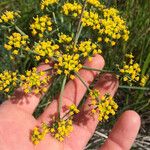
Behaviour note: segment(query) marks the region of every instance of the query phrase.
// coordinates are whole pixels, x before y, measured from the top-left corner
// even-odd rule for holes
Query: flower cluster
[[[79,113],[79,111],[76,106],[77,105],[73,104],[69,107],[69,115],[71,115],[71,116],[75,114]]]
[[[73,115],[79,113],[79,111],[75,105],[73,103],[70,107],[69,105],[69,111],[68,113],[63,116],[65,117],[59,118],[56,120],[50,125],[44,123],[43,122],[41,127],[35,127],[32,132],[31,136],[31,140],[35,145],[39,143],[42,139],[43,140],[47,133],[48,134],[49,134],[59,141],[62,142],[67,135],[68,137],[70,133],[73,129]],[[69,114],[69,116],[66,115]]]
[[[70,43],[72,41],[72,37],[71,37],[67,35],[62,33],[59,37],[59,38],[58,42],[61,43]]]
[[[0,18],[0,23],[13,23],[15,21],[16,17],[19,17],[20,16],[18,12],[10,11],[5,11]]]
[[[133,83],[135,83],[139,81],[140,86],[145,86],[146,83],[149,77],[147,76],[149,75],[141,75],[141,69],[139,64],[135,62],[134,61],[134,55],[133,57],[132,53],[130,54],[126,54],[125,56],[127,60],[127,61],[124,62],[124,64],[123,68],[119,68],[120,74],[121,72],[121,77],[122,77],[124,82],[126,82],[130,85],[131,85],[132,87]]]
[[[68,54],[64,54],[58,58],[58,62],[56,64],[55,62],[54,69],[58,70],[57,71],[57,74],[66,74],[64,75],[71,77],[69,78],[73,79],[75,78],[74,73],[74,72],[78,72],[80,68],[81,69],[82,68],[82,64],[80,62],[79,58],[79,54],[70,55]]]
[[[6,70],[4,72],[0,73],[0,92],[2,92],[2,91],[6,93],[8,93],[11,89],[12,86],[15,87],[17,86],[17,79],[18,81],[17,76],[17,71],[15,72],[13,72]]]
[[[46,76],[46,72],[40,71],[39,73],[36,68],[31,69],[33,70],[28,71],[27,70],[25,75],[20,75],[20,79],[21,81],[20,85],[23,89],[25,93],[33,92],[33,93],[37,94],[41,92],[46,92],[47,90],[48,83],[50,79],[50,76]]]
[[[58,3],[59,0],[42,0],[41,4],[40,5],[41,10],[43,10],[50,5],[52,5]]]
[[[140,86],[144,87],[149,79],[149,75],[141,75],[140,84]]]
[[[96,7],[97,9],[96,10],[91,8],[90,10],[86,9],[85,9],[83,13],[83,17],[81,18],[83,27],[88,27],[94,30],[97,34],[99,38],[98,38],[99,40],[97,41],[101,42],[103,40],[103,42],[112,46],[116,45],[117,40],[122,39],[125,41],[127,41],[129,37],[129,32],[126,26],[126,24],[124,20],[120,17],[119,12],[117,9],[113,8],[107,8],[98,1],[99,0],[94,1],[88,0],[87,3]],[[73,3],[65,3],[63,7],[63,13],[66,15],[70,15],[70,12],[74,17],[78,17],[81,13],[82,11],[82,7],[79,3],[75,2]],[[103,36],[103,39],[102,38]]]
[[[96,7],[100,9],[103,9],[105,6],[102,4],[101,4],[99,0],[87,0],[87,3]]]
[[[57,140],[61,142],[65,139],[63,138],[67,136],[71,133],[69,132],[72,132],[73,128],[73,124],[71,119],[66,119],[68,120],[63,119],[59,121],[52,124],[52,127],[50,129],[51,135],[57,139]]]
[[[100,20],[99,16],[97,12],[89,11],[84,11],[82,21],[82,25],[85,27],[86,26],[90,27],[95,30],[95,29],[100,30]]]
[[[121,38],[126,41],[128,40],[129,36],[129,32],[126,27],[125,22],[118,14],[119,13],[118,10],[117,10],[113,8],[106,8],[104,9],[103,10],[103,17],[98,14],[97,12],[89,11],[84,11],[82,21],[82,25],[85,27],[89,27],[98,32],[98,35],[101,40],[97,40],[100,42],[102,41],[102,38],[100,37],[104,37],[103,41],[113,46],[117,43],[115,41]]]
[[[51,59],[54,55],[56,51],[57,52],[59,48],[59,45],[51,43],[53,42],[49,40],[47,41],[42,41],[38,43],[34,46],[33,51],[36,55],[35,57],[38,62],[41,58],[43,59],[44,57],[45,63],[48,63],[50,61],[50,57]]]
[[[128,40],[129,36],[129,31],[127,29],[125,22],[119,15],[119,11],[114,8],[107,8],[103,10],[103,13],[104,19],[101,20],[101,24],[102,28],[99,30],[99,34],[101,35],[105,35],[107,39],[108,40],[105,40],[106,43],[111,42],[111,41],[120,39],[122,37],[123,40],[126,41]]]
[[[80,5],[80,4],[76,2],[72,3],[67,2],[62,6],[62,10],[65,15],[70,15],[70,12],[72,16],[75,17],[77,17],[80,13],[81,15],[82,9],[82,5]]]
[[[91,42],[93,41],[89,40],[87,41],[81,41],[81,43],[80,43],[78,48],[77,51],[80,52],[81,52],[81,54],[84,58],[88,57],[89,59],[90,61],[91,59],[90,55],[91,56],[93,56],[95,54],[101,54],[102,52],[102,51],[97,44]]]
[[[16,55],[20,56],[23,52],[21,51],[24,50],[28,51],[29,49],[28,45],[28,41],[29,37],[26,35],[22,35],[19,33],[14,32],[13,34],[12,32],[12,35],[8,37],[8,43],[4,45],[4,48],[9,51],[11,51],[11,54],[14,56],[18,56]]]
[[[91,98],[91,99],[95,101],[96,99],[100,97],[100,93],[99,90],[95,89],[93,90],[91,90],[89,94]]]
[[[52,25],[51,18],[46,15],[39,17],[38,15],[35,19],[34,17],[34,22],[30,25],[31,31],[32,29],[32,34],[33,36],[37,35],[41,38],[43,38],[45,33],[48,32],[52,31]]]
[[[31,139],[31,140],[35,146],[36,145],[39,144],[40,141],[44,139],[46,135],[49,131],[49,128],[44,122],[41,127],[35,127],[33,130],[31,136],[32,134]]]
[[[73,105],[69,106],[69,111],[68,113],[63,116],[65,117],[63,117],[57,121],[53,122],[51,126],[50,127],[50,131],[51,135],[61,142],[62,142],[67,135],[68,137],[70,133],[73,129],[73,115],[78,114],[79,112],[79,111],[76,106],[75,104],[71,104]],[[69,114],[69,116],[66,115]]]
[[[100,95],[100,94],[98,90],[94,90],[90,92],[90,96],[91,102],[90,108],[92,105],[92,109],[91,111],[93,114],[98,113],[98,117],[99,121],[100,121],[108,120],[109,118],[110,113],[111,115],[115,115],[115,111],[117,110],[118,106],[116,102],[114,100],[110,95],[111,94],[106,94],[100,98],[99,99]]]

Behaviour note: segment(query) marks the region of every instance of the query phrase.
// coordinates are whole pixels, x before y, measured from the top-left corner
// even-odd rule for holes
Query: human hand
[[[37,145],[33,145],[30,139],[31,134],[31,130],[36,126],[41,124],[41,122],[49,122],[50,118],[49,116],[57,113],[57,100],[55,100],[48,106],[44,112],[39,118],[35,119],[32,115],[34,111],[40,100],[41,95],[28,94],[24,94],[22,90],[18,89],[15,93],[14,98],[3,103],[0,107],[0,150],[51,150],[79,150],[84,148],[89,140],[93,134],[98,123],[97,114],[93,118],[86,112],[90,111],[89,102],[90,104],[89,98],[82,107],[80,112],[75,119],[74,124],[74,129],[72,133],[62,142],[58,141],[49,135],[46,136],[44,140]],[[127,150],[131,147],[138,132],[140,125],[140,118],[138,114],[133,111],[125,111],[119,119],[112,130],[108,138],[104,144],[100,149],[103,150]],[[77,77],[76,79],[69,81],[66,85],[63,95],[63,105],[70,105],[73,103],[78,105],[84,95],[86,91],[85,87]],[[100,90],[101,95],[104,95],[105,93],[109,93],[113,96],[116,91],[118,87],[118,81],[113,75],[109,74],[102,74],[99,80],[95,86],[96,89]],[[92,68],[102,69],[104,65],[104,60],[100,55],[96,55],[91,62],[87,61],[85,62],[85,66],[94,67]],[[84,70],[83,69],[79,71],[80,76],[85,80],[88,86],[92,82],[97,74],[97,72]],[[40,70],[46,69],[50,66],[44,65],[37,68]]]

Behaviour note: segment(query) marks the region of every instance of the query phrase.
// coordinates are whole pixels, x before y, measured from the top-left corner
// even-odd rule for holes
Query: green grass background
[[[105,69],[110,70],[114,68],[110,68],[111,64],[122,63],[122,58],[126,52],[132,52],[136,57],[136,61],[139,62],[142,67],[142,73],[150,74],[150,0],[105,0],[108,6],[113,6],[120,10],[122,16],[126,18],[127,22],[130,32],[130,37],[127,43],[122,43],[116,47],[114,51],[109,51],[107,55],[104,56],[107,63],[106,64]],[[150,136],[150,91],[125,89],[119,89],[115,97],[120,107],[117,115],[108,122],[101,125],[102,126],[97,128],[99,132],[103,132],[103,134],[107,134],[113,125],[117,117],[124,111],[130,109],[137,111],[140,115],[142,119],[142,124],[140,132],[139,137],[143,139],[145,137]],[[36,12],[38,12],[39,0],[0,0],[0,13],[7,9],[10,10],[20,10],[24,14],[22,19],[20,20],[19,27],[27,31],[26,27],[26,23],[33,17]],[[7,57],[1,44],[5,41],[5,38],[2,39],[2,34],[0,30],[0,72],[5,68],[9,68],[11,64],[8,60],[6,61]],[[103,143],[103,140],[101,140],[95,144],[91,138],[89,149],[95,148]],[[139,148],[147,149],[150,145],[143,144],[144,148],[135,142],[133,149],[141,149]],[[51,91],[55,96],[55,88],[60,87],[59,82],[60,84],[61,79],[59,79],[54,87]],[[36,111],[35,115],[38,115],[41,111],[41,106],[46,103],[44,99]],[[150,87],[150,81],[148,81],[147,86]],[[138,137],[137,140],[142,141]],[[94,141],[96,139],[93,137]],[[150,144],[150,141],[147,142]]]

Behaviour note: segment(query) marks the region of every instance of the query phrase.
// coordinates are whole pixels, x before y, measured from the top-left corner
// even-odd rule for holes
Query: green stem
[[[142,90],[148,90],[149,92],[150,88],[145,87],[141,87],[131,86],[120,85],[119,88],[129,89]]]
[[[144,106],[140,107],[141,108],[137,111],[142,111],[144,109],[148,106],[149,106],[150,102],[150,98],[148,101]]]
[[[80,36],[81,32],[83,28],[83,26],[81,25],[79,30],[77,34],[76,35],[75,39],[74,46],[76,45]]]
[[[65,76],[62,83],[60,95],[59,99],[58,112],[58,117],[60,120],[60,115],[62,107],[62,100],[64,88],[66,83],[67,77],[68,76]]]
[[[19,27],[15,25],[15,28],[21,35],[26,36],[26,35]]]
[[[57,27],[57,29],[55,30],[59,31],[59,29],[57,21],[56,16],[54,12],[52,12],[53,18],[55,23]]]
[[[104,70],[93,68],[87,66],[83,66],[82,68],[87,70],[91,70],[100,72],[104,72],[115,73],[113,71],[105,70]]]
[[[80,80],[87,89],[89,92],[90,90],[90,89],[82,78],[79,74],[80,73],[75,72],[75,74]]]
[[[85,10],[86,4],[87,3],[86,0],[85,0],[83,6],[82,10],[79,21],[76,33],[74,40],[74,46],[77,44],[79,37],[81,33],[82,29],[83,28],[81,23],[82,23],[83,14]]]

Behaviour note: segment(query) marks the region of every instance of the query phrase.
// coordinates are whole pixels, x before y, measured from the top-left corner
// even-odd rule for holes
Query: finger
[[[101,150],[129,150],[131,147],[136,137],[140,127],[141,122],[140,119],[139,115],[135,112],[130,110],[125,112],[124,112],[119,119],[112,130],[108,138],[104,144],[100,149]]]
[[[91,100],[89,97],[86,102],[83,106],[80,113],[76,116],[74,125],[74,129],[72,133],[70,134],[69,138],[66,138],[65,143],[74,149],[78,149],[79,150],[84,149],[84,148],[93,134],[95,130],[98,123],[98,114],[94,115],[96,116],[91,116],[91,112],[90,114],[92,108],[88,105],[91,104]],[[95,88],[96,89],[100,91],[100,97],[105,94],[108,93],[113,97],[118,87],[118,81],[115,76],[111,74],[106,73],[101,75],[99,81],[96,83]],[[83,139],[81,140],[74,140],[76,139]]]
[[[13,107],[17,107],[23,109],[23,110],[32,114],[37,106],[42,96],[41,94],[35,94],[33,93],[25,94],[22,88],[17,88],[19,89],[16,89],[13,96],[1,105],[9,105]],[[51,66],[51,64],[41,64],[37,69],[37,71],[41,71],[48,70]],[[50,72],[46,75],[48,75],[52,74],[52,72]]]
[[[87,89],[80,80],[76,77],[74,80],[70,80],[66,85],[63,94],[62,102],[63,106],[62,108],[66,106],[68,106],[72,104],[73,103],[77,105],[78,105],[80,101],[83,97]],[[50,105],[38,119],[39,121],[43,122],[48,121],[50,120],[50,116],[55,114],[57,113],[58,103],[59,97],[57,100],[53,100],[53,101]],[[98,69],[102,69],[104,65],[104,61],[103,57],[99,55],[95,55],[92,59],[92,61],[86,60],[84,65],[89,67]],[[86,70],[85,69],[81,69],[79,72],[79,74],[81,77],[85,82],[88,87],[91,84],[95,77],[98,73],[99,72]]]

